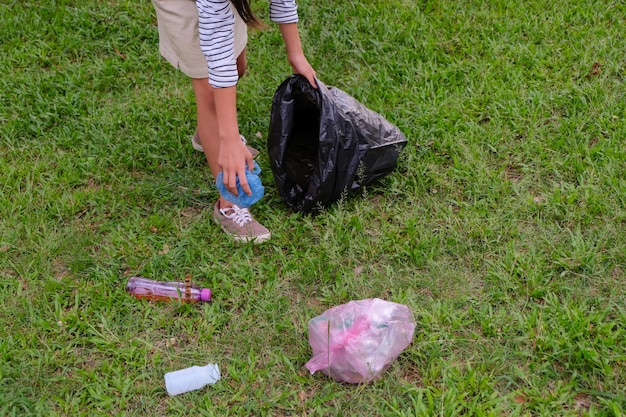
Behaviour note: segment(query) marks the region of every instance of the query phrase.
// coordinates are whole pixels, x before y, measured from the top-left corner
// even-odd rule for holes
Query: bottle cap
[[[205,288],[201,290],[200,299],[202,301],[210,301],[212,295],[212,291],[210,289],[206,288]]]

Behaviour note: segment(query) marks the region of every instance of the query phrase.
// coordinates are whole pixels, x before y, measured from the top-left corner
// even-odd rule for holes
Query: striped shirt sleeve
[[[297,3],[293,0],[270,0],[270,19],[274,22],[278,24],[293,23],[298,23]]]
[[[238,81],[238,75],[234,53],[234,16],[229,4],[230,0],[195,0],[198,10],[200,47],[207,61],[210,84],[216,88],[222,88],[234,86]]]
[[[238,81],[238,75],[234,50],[234,16],[230,4],[230,0],[196,0],[199,20],[199,32],[200,46],[208,65],[209,83],[216,88],[222,88],[234,86]],[[298,23],[297,6],[295,0],[270,0],[270,19],[277,24]]]

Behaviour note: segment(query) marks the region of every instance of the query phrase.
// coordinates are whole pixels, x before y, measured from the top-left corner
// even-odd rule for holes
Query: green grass
[[[217,196],[203,157],[188,144],[196,123],[191,83],[159,57],[155,14],[149,1],[8,1],[0,6],[0,416],[158,415],[319,416],[622,416],[626,411],[626,90],[626,3],[622,1],[443,1],[374,0],[366,2],[300,1],[301,31],[307,54],[323,82],[344,90],[400,127],[409,139],[396,172],[313,217],[289,212],[276,191],[265,152],[259,158],[267,196],[253,210],[273,232],[272,242],[258,247],[232,244],[212,222],[212,205]],[[360,386],[340,384],[320,374],[309,375],[303,364],[311,357],[306,322],[328,308],[368,296],[408,304],[418,321],[414,342],[378,381]],[[240,84],[238,104],[241,130],[254,146],[264,150],[272,94],[290,72],[276,27],[250,36],[249,73]],[[214,291],[214,302],[201,305],[139,302],[124,292],[127,276],[140,275],[163,280],[180,280],[187,274]],[[209,362],[219,363],[224,378],[212,387],[172,398],[164,390],[163,373]],[[266,1],[254,5],[267,21]]]

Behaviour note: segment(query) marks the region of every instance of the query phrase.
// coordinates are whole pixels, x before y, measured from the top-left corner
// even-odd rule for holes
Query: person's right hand
[[[223,176],[223,182],[227,189],[234,195],[238,195],[237,184],[237,177],[246,195],[251,195],[252,192],[247,181],[246,170],[252,171],[254,168],[254,161],[252,155],[241,139],[238,134],[234,137],[228,137],[221,141],[220,145],[220,149],[218,157],[218,164],[221,169]]]

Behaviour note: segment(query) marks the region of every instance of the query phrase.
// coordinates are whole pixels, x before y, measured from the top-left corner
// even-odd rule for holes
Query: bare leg
[[[219,167],[217,161],[219,150],[219,145],[217,129],[217,121],[215,103],[214,99],[213,88],[209,83],[207,78],[197,79],[193,78],[192,81],[196,99],[197,113],[197,129],[204,152],[209,166],[214,177],[219,173]]]
[[[236,62],[238,73],[240,79],[244,76],[247,66],[246,50],[245,47],[237,58]]]

